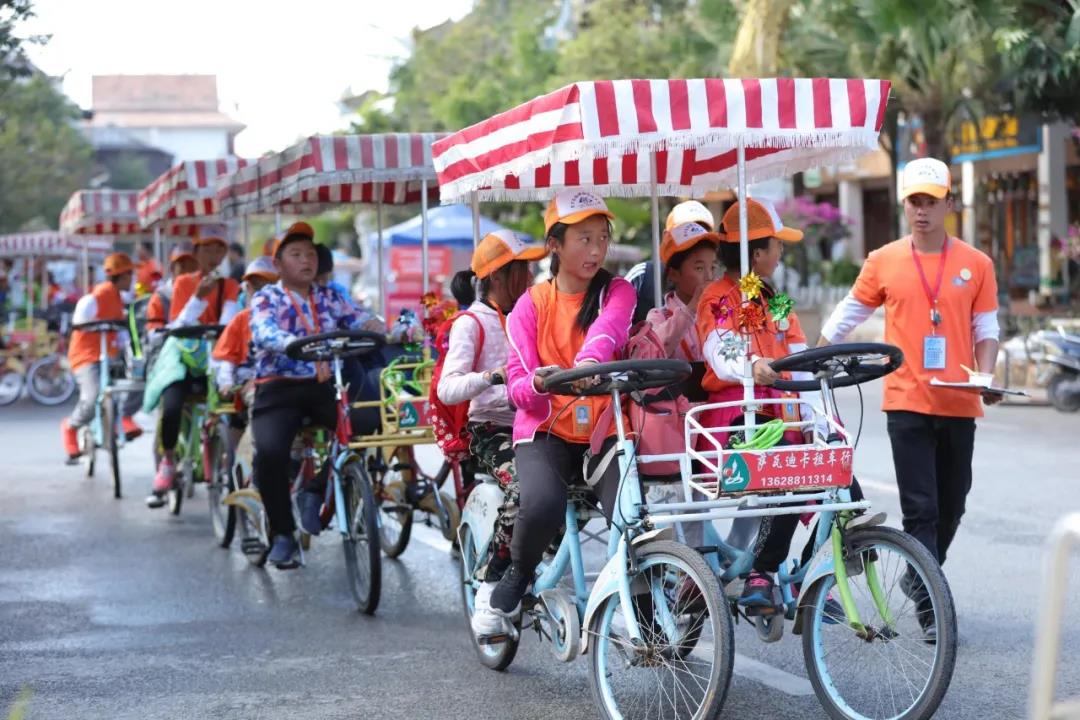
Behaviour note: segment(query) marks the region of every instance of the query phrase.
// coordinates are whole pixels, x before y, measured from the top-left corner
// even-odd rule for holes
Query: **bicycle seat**
[[[108,332],[128,329],[127,322],[120,320],[96,320],[72,325],[72,330],[78,330],[82,332]]]
[[[168,336],[175,337],[179,339],[201,339],[205,337],[215,337],[221,333],[225,325],[200,324],[175,328],[167,328],[165,331]]]

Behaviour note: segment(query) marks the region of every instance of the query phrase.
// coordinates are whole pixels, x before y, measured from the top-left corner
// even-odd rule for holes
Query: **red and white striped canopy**
[[[0,257],[52,257],[61,258],[82,256],[84,245],[91,257],[103,257],[112,251],[112,241],[107,238],[86,235],[78,236],[52,231],[19,233],[0,235]]]
[[[474,190],[482,200],[544,200],[562,187],[586,187],[608,196],[643,196],[651,193],[650,154],[656,153],[656,183],[660,194],[695,197],[736,184],[736,149],[741,141],[746,149],[748,183],[848,160],[877,147],[890,85],[877,79],[768,79],[617,80],[575,83],[502,113],[437,141],[432,148],[443,203],[463,202]]]
[[[73,194],[61,212],[59,224],[61,232],[79,234],[110,235],[125,235],[142,234],[146,232],[139,226],[137,210],[137,190],[123,190],[100,189],[98,190],[79,190]]]
[[[143,228],[162,227],[167,223],[173,234],[177,234],[178,226],[190,226],[188,232],[179,234],[191,234],[197,230],[197,224],[219,221],[219,210],[216,195],[216,182],[219,177],[233,173],[247,165],[248,161],[240,158],[229,157],[213,160],[185,161],[177,164],[138,193],[137,206],[139,222]]]
[[[408,134],[313,136],[279,153],[268,156],[219,180],[217,196],[223,216],[229,217],[278,210],[290,213],[316,212],[336,205],[369,203],[400,204],[420,202],[421,181],[429,181],[432,197],[437,196],[435,171],[432,162],[432,143],[446,133],[414,133]]]

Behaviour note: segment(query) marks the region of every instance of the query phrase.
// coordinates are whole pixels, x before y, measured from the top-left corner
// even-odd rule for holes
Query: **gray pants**
[[[93,419],[95,403],[98,395],[100,376],[100,363],[96,362],[82,366],[73,372],[78,387],[79,397],[75,407],[69,419],[69,426],[76,428],[81,427],[87,424]],[[132,416],[140,408],[142,401],[142,392],[129,392],[124,394],[120,404],[122,417]]]

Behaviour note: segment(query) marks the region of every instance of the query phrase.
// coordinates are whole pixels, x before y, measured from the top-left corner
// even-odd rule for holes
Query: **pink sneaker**
[[[152,489],[154,493],[166,493],[172,486],[176,472],[174,464],[166,459],[162,459],[159,464],[158,469],[153,482]]]

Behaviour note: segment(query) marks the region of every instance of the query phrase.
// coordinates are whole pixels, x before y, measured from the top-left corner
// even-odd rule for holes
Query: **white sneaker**
[[[490,582],[482,582],[476,591],[474,599],[474,614],[480,612],[490,610],[490,600],[493,592],[498,583],[495,581]]]
[[[493,608],[489,605],[482,610],[477,609],[471,617],[471,627],[474,634],[479,638],[489,637],[499,635],[512,635],[516,632],[512,621],[520,614],[521,608],[520,603],[512,613],[507,614]]]

